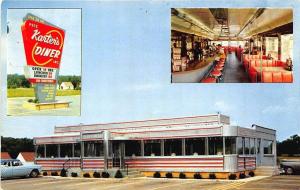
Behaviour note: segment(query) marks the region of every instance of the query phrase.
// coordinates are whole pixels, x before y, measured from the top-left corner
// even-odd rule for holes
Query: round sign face
[[[64,41],[64,37],[65,33],[62,29],[49,25],[31,20],[27,20],[23,23],[22,27],[22,34],[26,57],[28,66],[36,66],[52,68],[59,68],[61,59]]]

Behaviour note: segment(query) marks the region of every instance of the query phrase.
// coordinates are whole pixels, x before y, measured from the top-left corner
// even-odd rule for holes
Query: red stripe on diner
[[[142,133],[149,132],[147,133],[152,132],[162,132],[166,131],[167,132],[182,131],[196,130],[200,130],[203,129],[201,130],[214,129],[220,128],[223,126],[219,126],[217,127],[201,128],[184,129],[180,129],[166,130],[161,130],[145,131],[141,131],[131,132],[133,131],[127,132],[110,132],[113,134],[126,134],[131,133],[129,134],[136,133]]]
[[[196,168],[194,167],[199,168],[223,168],[223,166],[199,166],[195,165],[187,166],[180,166],[172,165],[168,166],[164,165],[154,166],[136,166],[132,165],[134,166],[129,166],[129,168]]]
[[[151,162],[151,163],[144,162],[134,163],[130,163],[126,162],[126,164],[131,165],[136,165],[143,164],[148,165],[163,164],[171,164],[184,165],[188,165],[193,164],[197,165],[195,164],[200,165],[207,165],[212,164],[216,165],[223,164],[223,162],[218,162],[202,163],[172,163],[174,162],[167,163],[163,163],[159,162],[155,163]]]
[[[126,159],[126,161],[144,161],[142,160],[149,161],[164,161],[162,160],[170,161],[174,160],[179,161],[194,160],[202,160],[206,161],[217,160],[223,160],[223,157],[216,157],[214,158],[148,158],[132,159]]]
[[[141,162],[125,162],[128,164],[142,164],[140,163],[149,164],[153,164],[157,163],[166,164],[173,164],[171,163],[180,164],[218,164],[223,163],[223,161],[215,162],[187,162],[189,161],[183,162],[178,162],[174,161],[166,162],[157,161],[153,162],[145,162],[139,161]]]
[[[178,119],[186,119],[197,118],[206,117],[219,116],[217,115],[208,115],[204,116],[198,116],[182,117],[173,118],[159,119],[145,120],[141,120],[125,122],[116,122],[95,124],[85,125],[80,125],[83,126],[87,126],[104,125],[120,124],[133,123],[143,122],[154,121],[162,121]],[[72,126],[67,126],[57,127],[55,128],[59,128],[74,127],[79,127],[76,125],[70,125]],[[219,120],[214,121],[216,122]]]
[[[210,123],[215,122],[219,122],[216,120],[212,120],[214,121],[206,122],[193,122],[185,123],[169,124],[152,125],[148,125],[136,127],[130,127],[108,128],[93,129],[87,130],[89,129],[85,130],[66,130],[61,132],[59,131],[57,132],[55,131],[56,134],[60,133],[73,132],[78,132],[85,131],[90,132],[102,130],[111,130],[109,131],[124,129],[128,129],[145,128],[168,126],[184,125],[197,124]]]
[[[72,137],[80,137],[80,135],[73,135],[71,136],[55,136],[41,137],[34,137],[34,139],[41,139],[50,138],[54,138],[67,137],[65,138]],[[75,140],[74,142],[76,142]]]
[[[219,134],[214,134],[200,135],[196,135],[180,136],[170,136],[166,137],[164,136],[149,138],[145,137],[147,138],[131,138],[129,139],[136,140],[146,140],[161,139],[166,139],[175,138],[173,139],[180,138],[185,138],[198,137],[202,137],[217,136],[221,136],[221,133],[217,133]]]

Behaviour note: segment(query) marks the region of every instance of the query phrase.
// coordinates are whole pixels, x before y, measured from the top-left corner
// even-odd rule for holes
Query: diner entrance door
[[[125,166],[125,159],[124,161],[125,153],[125,143],[120,141],[115,141],[114,143],[113,141],[112,154],[112,164],[114,168],[118,168],[123,169]]]

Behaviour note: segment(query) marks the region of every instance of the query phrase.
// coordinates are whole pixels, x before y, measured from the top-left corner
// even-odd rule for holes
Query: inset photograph
[[[171,82],[175,83],[293,83],[293,8],[171,8]]]
[[[8,9],[7,14],[7,106],[8,108],[7,115],[13,116],[32,115],[51,115],[66,116],[64,115],[76,116],[80,116],[81,94],[81,9]]]

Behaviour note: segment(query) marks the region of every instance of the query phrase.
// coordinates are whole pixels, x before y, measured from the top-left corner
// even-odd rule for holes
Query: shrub
[[[45,170],[43,173],[43,176],[47,176],[48,174]]]
[[[180,180],[181,179],[185,179],[186,177],[186,176],[182,171],[179,175]]]
[[[173,176],[171,172],[167,172],[165,175],[166,178],[173,178]]]
[[[249,174],[249,176],[254,177],[255,175],[256,174],[252,171],[250,171]]]
[[[94,178],[100,178],[101,176],[100,172],[94,172],[93,175]]]
[[[67,177],[67,171],[64,169],[62,169],[60,175],[62,177]]]
[[[123,178],[123,175],[121,171],[119,170],[118,169],[115,175],[115,178]]]
[[[39,103],[39,100],[38,99],[34,99],[33,102],[34,103]]]
[[[110,176],[108,172],[102,172],[101,176],[103,177],[101,178],[109,178]]]
[[[161,175],[157,170],[153,175],[154,178],[160,178],[161,176]]]
[[[76,172],[72,172],[71,175],[73,177],[78,177],[78,174]]]
[[[51,172],[51,176],[58,176],[58,172]]]
[[[230,174],[229,177],[230,180],[235,180],[237,177],[237,175],[235,174]]]
[[[240,173],[239,176],[240,179],[244,179],[246,177],[245,173]]]
[[[209,179],[216,179],[216,175],[214,173],[210,173],[209,175]]]
[[[90,174],[89,173],[85,173],[84,172],[83,177],[88,178],[90,178]]]
[[[29,99],[28,102],[31,103],[33,102],[33,99]]]
[[[195,173],[194,175],[194,179],[202,179],[202,177],[200,173]]]

